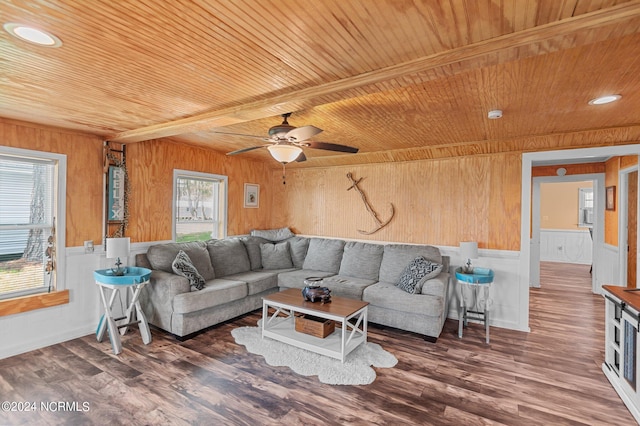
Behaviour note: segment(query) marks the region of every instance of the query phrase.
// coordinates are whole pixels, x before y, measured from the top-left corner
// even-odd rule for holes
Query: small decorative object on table
[[[311,335],[320,338],[324,338],[335,331],[335,322],[331,320],[314,316],[301,314],[295,316],[295,330],[299,332]]]
[[[311,277],[304,280],[305,288],[302,290],[302,294],[305,301],[310,301],[314,303],[318,300],[323,304],[331,302],[330,290],[326,287],[322,287],[319,285],[323,282],[323,278]]]

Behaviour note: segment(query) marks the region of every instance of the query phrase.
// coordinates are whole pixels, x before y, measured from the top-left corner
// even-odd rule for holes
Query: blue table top
[[[139,267],[126,267],[125,275],[119,276],[114,275],[112,269],[103,269],[94,271],[94,279],[98,282],[106,284],[119,285],[128,285],[140,283],[148,281],[150,279],[151,271],[150,269]]]
[[[485,284],[492,283],[494,278],[494,273],[491,269],[485,268],[473,267],[473,273],[469,274],[467,273],[463,273],[461,268],[457,268],[455,272],[457,280],[468,283]]]

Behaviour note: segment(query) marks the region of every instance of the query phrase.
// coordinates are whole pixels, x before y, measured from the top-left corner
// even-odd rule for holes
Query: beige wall
[[[541,228],[546,229],[569,230],[584,230],[588,228],[578,227],[579,197],[579,188],[592,188],[594,184],[590,181],[583,182],[542,183],[540,184],[540,212]]]

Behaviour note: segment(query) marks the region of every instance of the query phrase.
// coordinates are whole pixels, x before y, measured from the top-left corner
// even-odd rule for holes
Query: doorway
[[[532,167],[534,163],[544,161],[555,161],[559,164],[578,159],[586,160],[595,157],[604,157],[633,155],[637,156],[640,152],[640,145],[621,145],[604,147],[572,149],[527,153],[522,154],[521,199],[521,222],[520,249],[518,263],[518,294],[517,317],[518,329],[525,331],[529,330],[529,295],[531,268],[531,216],[533,182],[532,181]],[[594,231],[593,260],[594,258],[593,272],[599,286],[600,279],[598,275],[609,271],[598,271],[603,264],[614,263],[607,261],[603,232],[599,235]],[[604,182],[595,189],[596,198],[603,200],[605,192]],[[596,213],[596,220],[604,222],[604,203],[600,202],[600,207]]]
[[[621,253],[620,259],[621,283],[629,288],[634,288],[638,287],[637,272],[638,223],[638,170],[636,166],[620,171],[619,178],[619,188],[620,192],[619,201],[619,236],[618,243]]]
[[[604,188],[604,174],[594,174],[547,176],[533,178],[532,191],[530,262],[530,277],[529,286],[533,288],[540,288],[540,262],[546,260],[569,263],[580,263],[591,262],[591,268],[593,273],[593,258],[596,251],[594,241],[604,233],[604,224],[603,215],[597,213],[604,210],[602,206],[602,197],[598,197],[598,188]],[[548,210],[543,211],[544,203],[541,196],[543,185],[547,190],[556,183],[564,188],[559,197],[575,197],[563,205],[560,200],[555,200],[555,205],[564,211],[557,211],[558,218],[549,217],[554,213]],[[579,186],[588,186],[591,190],[593,205],[587,218],[580,199]],[[592,273],[591,291],[595,293],[599,293],[599,288],[596,274]],[[574,189],[576,194],[566,193]]]

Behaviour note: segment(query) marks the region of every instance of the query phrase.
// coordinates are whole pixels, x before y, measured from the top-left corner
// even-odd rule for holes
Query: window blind
[[[48,291],[55,283],[55,271],[47,273],[47,263],[50,259],[47,255],[47,248],[51,246],[54,227],[55,185],[56,161],[48,160],[0,155],[0,298],[14,297],[39,292]]]

